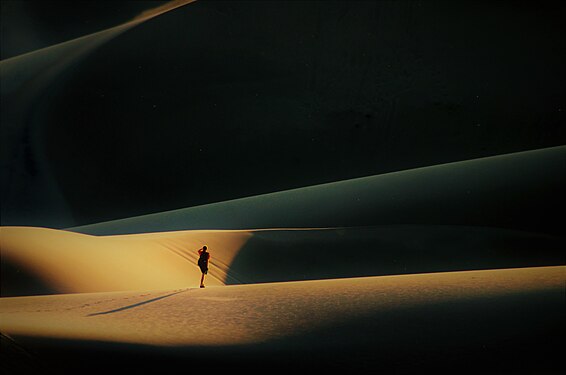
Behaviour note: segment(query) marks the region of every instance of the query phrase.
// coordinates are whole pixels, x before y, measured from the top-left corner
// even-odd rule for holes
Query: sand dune
[[[17,222],[25,222],[29,225],[38,224],[45,219],[45,212],[63,227],[72,222],[69,215],[67,203],[59,187],[59,182],[52,172],[52,167],[45,157],[46,139],[45,130],[47,113],[46,109],[56,96],[57,88],[73,74],[79,62],[109,41],[140,24],[176,8],[190,3],[195,0],[179,0],[170,2],[144,12],[134,19],[105,30],[0,61],[0,94],[2,98],[2,109],[1,113],[2,133],[0,140],[0,154],[2,161],[0,173],[3,183],[0,195],[2,201],[1,210],[3,220],[18,217]],[[36,223],[32,217],[42,218]],[[28,170],[30,163],[33,163],[32,171]]]
[[[514,371],[520,362],[507,363],[517,349],[533,355],[522,362],[529,368],[546,369],[559,364],[557,344],[564,334],[564,321],[561,313],[564,301],[565,267],[541,267],[535,268],[477,271],[260,284],[220,287],[139,292],[121,292],[6,298],[0,300],[0,330],[32,350],[43,360],[61,367],[78,366],[88,353],[98,353],[92,366],[102,368],[110,364],[102,353],[131,356],[123,364],[134,369],[152,365],[165,367],[174,359],[199,370],[237,364],[258,371],[254,364],[275,364],[291,368],[295,366],[349,367],[359,369],[369,366],[384,369],[431,369],[445,370],[468,363],[467,369],[494,371]],[[73,353],[64,357],[53,357],[53,353]],[[496,367],[484,368],[491,360]],[[107,345],[102,343],[141,345]],[[543,354],[545,362],[539,362]]]
[[[39,228],[4,227],[0,229],[2,262],[5,270],[2,277],[2,295],[88,292],[159,289],[192,286],[199,286],[200,271],[196,263],[197,257],[196,250],[206,243],[214,252],[214,262],[206,284],[213,285],[222,285],[226,282],[227,268],[232,258],[251,235],[247,232],[212,232],[201,231],[129,236],[95,237],[70,232]],[[18,271],[26,275],[26,283],[22,278],[14,280]]]
[[[563,212],[565,205],[563,190],[566,176],[566,146],[556,147],[445,164],[331,183],[160,213],[78,227],[70,230],[89,234],[108,235],[194,229],[229,229],[366,226],[385,224],[454,225],[488,226],[555,234],[564,234],[563,223],[555,219]]]
[[[564,146],[334,183],[65,230],[28,227],[1,227],[2,277],[0,307],[0,328],[9,366],[18,370],[27,366],[71,372],[92,370],[97,373],[124,366],[133,371],[173,369],[179,365],[197,370],[237,368],[259,373],[277,368],[288,371],[331,369],[411,373],[423,371],[458,372],[539,372],[559,369],[564,329],[564,238],[560,233],[561,224],[548,215],[563,207]],[[209,244],[213,257],[206,290],[196,288],[199,278],[195,250]],[[526,217],[519,213],[540,211],[544,216]],[[46,296],[23,295],[69,293]]]
[[[1,292],[3,296],[61,293],[75,293],[196,287],[200,278],[200,271],[196,264],[196,249],[207,243],[213,256],[207,285],[217,285],[330,278],[367,276],[497,268],[505,268],[564,264],[564,240],[559,237],[498,229],[448,226],[379,226],[362,228],[286,229],[236,231],[200,230],[113,236],[94,236],[43,228],[9,227],[0,228],[2,267]]]
[[[12,93],[25,87],[29,90],[27,95],[35,94],[71,64],[76,62],[87,54],[114,37],[143,22],[167,12],[195,1],[196,0],[176,0],[146,11],[129,21],[114,27],[52,46],[0,61],[0,77],[2,81],[2,95]]]

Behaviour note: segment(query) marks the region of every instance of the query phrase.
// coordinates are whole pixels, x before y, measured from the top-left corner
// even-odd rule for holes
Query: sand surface
[[[379,314],[386,311],[433,306],[441,303],[548,292],[554,292],[559,298],[565,279],[566,267],[540,267],[534,268],[358,278],[279,283],[269,283],[226,287],[192,288],[135,292],[88,293],[8,298],[1,299],[1,330],[11,335],[31,335],[158,345],[232,345],[263,342],[296,335],[356,319],[369,314]],[[205,317],[206,324],[199,324],[199,317]]]
[[[27,227],[0,227],[2,265],[1,288],[2,296],[17,296],[39,294],[96,292],[198,287],[201,273],[197,265],[197,250],[207,244],[212,255],[209,274],[205,283],[210,286],[282,281],[305,280],[466,270],[558,265],[564,264],[564,239],[548,235],[491,228],[481,228],[454,226],[405,226],[394,225],[357,228],[242,230],[196,230],[109,236],[92,236],[61,230]]]
[[[218,355],[217,363],[256,359],[283,364],[290,358],[297,358],[309,367],[327,353],[335,356],[336,363],[349,363],[343,354],[355,348],[356,355],[366,358],[359,365],[369,366],[379,363],[388,368],[395,365],[384,355],[393,353],[406,359],[404,366],[412,366],[432,354],[452,353],[453,349],[443,349],[445,345],[457,345],[460,358],[484,360],[487,354],[482,348],[503,352],[502,356],[508,355],[506,345],[515,348],[516,339],[538,354],[537,345],[545,346],[564,332],[564,321],[556,309],[564,304],[565,267],[539,267],[535,268],[460,272],[257,284],[196,289],[192,288],[153,291],[92,293],[6,298],[0,299],[0,330],[40,354],[45,343],[40,338],[57,339],[86,346],[92,350],[102,343],[137,344],[139,353],[150,347],[168,348],[175,356]],[[547,343],[537,343],[531,340],[542,335],[547,335]],[[115,350],[128,352],[129,346],[106,346]],[[439,358],[432,357],[423,364],[427,366]]]

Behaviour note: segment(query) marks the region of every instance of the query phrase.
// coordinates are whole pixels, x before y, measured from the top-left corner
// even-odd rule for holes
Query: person
[[[200,284],[200,288],[204,288],[205,287],[204,282],[205,275],[207,274],[208,270],[208,265],[210,257],[210,253],[206,251],[208,250],[206,245],[202,247],[202,248],[198,250],[199,258],[197,263],[202,273]]]

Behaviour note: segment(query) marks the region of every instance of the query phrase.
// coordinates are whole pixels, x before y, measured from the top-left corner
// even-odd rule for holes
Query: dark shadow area
[[[49,287],[43,280],[33,273],[18,265],[11,262],[5,257],[1,257],[0,262],[0,297],[10,297],[26,295],[35,295],[56,294],[57,291]]]
[[[358,227],[384,225],[446,225],[491,227],[561,236],[566,232],[563,221],[555,219],[561,216],[566,208],[566,197],[563,192],[566,184],[566,146],[434,166],[309,187],[154,214],[72,228],[75,232],[98,235],[125,234],[194,229],[262,229],[285,228]]]
[[[561,373],[564,369],[562,358],[564,347],[565,322],[563,318],[565,291],[548,291],[454,300],[442,303],[400,308],[357,317],[347,321],[338,319],[336,323],[324,328],[299,335],[292,335],[279,340],[242,346],[198,347],[155,347],[110,343],[28,338],[20,338],[55,370],[64,373],[103,373],[125,371],[131,373],[142,371],[162,372],[184,370],[213,372],[243,370],[247,373],[263,373],[277,370],[286,373],[331,371],[366,371],[374,373],[462,373],[494,373],[498,374]]]
[[[566,256],[563,250],[566,246],[566,240],[560,237],[494,228],[447,226],[405,226],[401,225],[302,231],[264,231],[255,233],[236,256],[227,275],[242,279],[247,283],[321,279],[453,271],[559,265],[566,264]]]
[[[49,371],[49,367],[44,364],[43,361],[38,358],[8,336],[0,333],[0,372],[3,374],[17,374],[46,373]]]

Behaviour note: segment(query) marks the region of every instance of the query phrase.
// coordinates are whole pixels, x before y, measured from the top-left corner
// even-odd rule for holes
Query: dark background
[[[41,121],[42,153],[29,153],[24,172],[33,177],[37,157],[48,166],[64,204],[48,202],[49,198],[35,199],[39,191],[27,188],[34,178],[1,181],[3,190],[20,192],[17,200],[4,193],[2,205],[10,200],[11,208],[2,213],[2,225],[73,226],[180,208],[316,184],[436,164],[565,144],[564,113],[566,106],[564,23],[566,8],[562,2],[402,1],[391,2],[289,1],[198,1],[139,25],[102,46],[53,83],[34,110]],[[2,1],[2,59],[114,26],[161,2],[53,1]],[[21,153],[27,153],[24,139]]]

